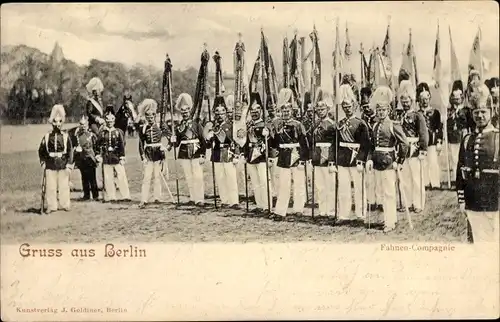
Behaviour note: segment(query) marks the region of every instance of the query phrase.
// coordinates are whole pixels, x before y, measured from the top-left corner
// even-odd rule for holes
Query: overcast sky
[[[252,65],[259,47],[260,28],[264,27],[276,65],[281,65],[281,50],[284,36],[293,37],[294,29],[298,30],[299,36],[306,36],[310,47],[309,35],[314,23],[318,31],[323,68],[323,82],[325,86],[331,84],[330,71],[332,63],[331,54],[334,45],[336,16],[340,18],[341,46],[345,44],[345,27],[348,22],[350,38],[354,51],[358,52],[360,41],[366,48],[374,44],[381,46],[384,37],[389,16],[391,16],[391,35],[394,72],[400,69],[402,45],[408,42],[408,34],[411,27],[418,63],[419,72],[425,80],[432,72],[433,51],[438,20],[440,24],[441,56],[444,68],[448,68],[450,56],[448,26],[451,27],[454,43],[462,71],[466,73],[469,54],[477,28],[481,26],[483,36],[482,45],[499,51],[499,7],[494,1],[477,1],[437,2],[403,2],[289,3],[234,3],[150,4],[4,4],[1,8],[1,45],[27,44],[49,54],[57,40],[60,44],[66,57],[80,64],[87,64],[93,58],[109,61],[116,61],[131,65],[137,63],[150,64],[162,69],[165,52],[169,53],[175,68],[198,67],[203,42],[207,42],[212,55],[217,48],[223,58],[223,68],[232,74],[232,52],[237,39],[237,33],[242,32],[247,51],[247,59]],[[359,62],[359,55],[354,55],[355,62]]]

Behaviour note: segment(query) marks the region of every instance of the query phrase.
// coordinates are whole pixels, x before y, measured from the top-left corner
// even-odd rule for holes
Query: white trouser
[[[130,194],[127,176],[124,165],[119,164],[113,165],[107,164],[103,164],[104,172],[105,196],[104,200],[109,201],[116,200],[116,187],[117,185],[123,199],[130,199]],[[117,176],[115,184],[114,171],[116,171]]]
[[[204,186],[203,169],[201,164],[200,166],[200,158],[194,159],[178,159],[179,162],[184,172],[184,175],[187,182],[190,197],[190,201],[197,202],[204,202]]]
[[[274,213],[282,216],[286,216],[290,199],[290,194],[292,186],[291,182],[293,178],[293,213],[302,213],[303,212],[306,200],[305,187],[305,182],[304,169],[296,167],[288,168],[284,168],[278,167],[279,175],[279,189],[277,201]]]
[[[267,190],[266,163],[262,162],[257,164],[247,164],[247,169],[254,192],[255,201],[258,208],[268,209],[268,201],[267,197],[268,195]],[[272,195],[272,188],[269,184],[270,194],[269,192],[270,199]],[[272,199],[269,201],[271,202],[270,206],[272,209]]]
[[[154,173],[154,180],[153,191],[154,200],[160,200],[162,192],[161,179],[162,161],[147,161],[144,165],[144,172],[142,185],[141,192],[141,201],[146,203],[148,202],[151,183],[152,177]]]
[[[448,148],[449,154],[449,159],[451,171],[450,177],[451,175],[451,181],[455,181],[456,179],[457,168],[460,145],[461,144],[450,144],[452,143],[448,144],[449,150]]]
[[[70,198],[69,177],[70,171],[66,169],[64,170],[52,170],[46,169],[46,192],[45,196],[47,204],[47,211],[54,211],[58,210],[58,201],[59,199],[59,204],[62,209],[69,210],[70,206]]]
[[[479,212],[467,210],[467,217],[471,226],[474,243],[492,242],[499,243],[499,212]]]
[[[238,187],[237,183],[236,166],[231,162],[214,162],[215,176],[215,180],[218,188],[221,201],[222,204],[234,205],[239,203]]]
[[[435,188],[440,188],[441,176],[439,162],[437,153],[435,145],[428,147],[427,151],[427,155],[424,170],[424,181],[426,185],[430,185]]]
[[[375,176],[374,171],[365,171],[365,181],[366,195],[367,203],[370,204],[381,204],[381,200],[380,193],[376,188],[377,186],[375,180]]]
[[[384,170],[382,171],[374,170],[375,176],[375,180],[377,185],[376,189],[378,190],[382,197],[382,203],[384,215],[384,220],[386,228],[395,228],[397,220],[396,191],[396,174],[395,170],[391,169],[389,170]]]
[[[315,179],[315,184],[318,195],[319,215],[324,216],[334,216],[336,204],[335,199],[336,196],[335,191],[335,173],[330,173],[327,166],[317,166],[314,167]]]
[[[413,157],[406,160],[403,166],[401,173],[401,177],[402,181],[400,184],[404,192],[406,199],[402,202],[405,206],[409,207],[413,205],[414,208],[423,210],[425,206],[425,187],[422,181],[421,176],[421,171],[424,171],[421,169],[422,163],[417,157]]]
[[[272,159],[273,161],[272,165],[269,168],[269,173],[271,190],[273,193],[273,197],[275,197],[277,196],[278,186],[278,180],[276,179],[277,175],[277,164],[278,158],[276,157],[277,158],[269,158],[270,161]]]
[[[338,205],[338,219],[349,219],[351,211],[352,203],[352,195],[351,182],[355,183],[354,184],[354,200],[356,216],[359,218],[363,217],[362,175],[359,171],[358,172],[356,167],[346,167],[338,166],[338,179],[339,183],[338,192],[338,196],[339,200]]]

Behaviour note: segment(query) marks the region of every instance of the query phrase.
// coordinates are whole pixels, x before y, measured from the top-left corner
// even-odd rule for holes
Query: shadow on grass
[[[31,208],[23,209],[16,209],[16,212],[27,214],[37,215],[41,215],[42,213],[40,208],[39,208],[29,207]]]

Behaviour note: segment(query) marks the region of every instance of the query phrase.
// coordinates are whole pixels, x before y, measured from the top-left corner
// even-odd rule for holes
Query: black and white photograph
[[[1,7],[0,165],[1,243],[9,245],[32,244],[177,243],[320,243],[345,245],[425,243],[429,245],[499,243],[499,70],[499,4],[488,1],[359,2],[167,3],[8,3]]]

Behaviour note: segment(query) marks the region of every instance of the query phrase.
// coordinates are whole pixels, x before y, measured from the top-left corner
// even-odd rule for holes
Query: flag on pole
[[[382,47],[380,54],[381,61],[382,61],[385,72],[386,83],[390,88],[394,90],[394,88],[392,82],[393,78],[392,65],[392,63],[390,33],[390,23],[388,23],[386,34]]]
[[[314,82],[314,86],[320,87],[321,85],[321,57],[319,49],[318,34],[316,29],[314,25],[313,30],[314,31],[310,33],[310,38],[312,42],[313,49],[313,53],[316,55],[312,58],[311,58],[315,65],[311,68],[313,68],[311,72],[315,74],[313,78]]]
[[[438,22],[437,28],[437,32],[434,50],[433,74],[432,78],[434,82],[434,87],[430,88],[431,94],[431,100],[430,104],[432,106],[440,111],[442,121],[446,123],[447,113],[447,103],[444,98],[445,96],[443,92],[441,74],[441,68],[440,47],[439,24]]]
[[[351,42],[350,41],[347,23],[346,21],[346,26],[345,33],[346,41],[344,51],[345,63],[345,67],[346,67],[344,72],[347,74],[352,74],[351,58],[352,54]]]
[[[460,70],[457,56],[455,50],[452,38],[451,27],[449,27],[450,47],[450,53],[451,57],[450,61],[451,65],[450,70],[451,81],[449,85],[449,90],[451,91],[454,82],[458,80],[462,81],[462,76]]]
[[[410,76],[410,80],[414,86],[416,86],[418,82],[418,78],[417,78],[415,65],[414,48],[412,42],[412,35],[411,30],[410,28],[409,35],[409,42],[403,54],[403,58],[402,63],[400,70],[400,74],[401,74],[401,70],[405,70],[408,75]]]
[[[339,34],[339,20],[337,17],[336,30],[336,37],[333,54],[333,94],[336,100],[336,104],[340,104],[340,98],[337,94],[340,87],[342,74],[342,70],[344,66],[342,54],[342,50],[340,45]]]
[[[479,28],[474,39],[469,58],[469,73],[471,69],[477,70],[479,73],[482,80],[483,76],[483,68],[482,55],[480,41],[480,30]]]
[[[289,73],[290,55],[288,45],[288,40],[286,36],[283,41],[283,76],[282,87],[284,88],[288,88],[290,84],[289,83]]]
[[[441,87],[441,68],[440,47],[439,26],[439,22],[437,28],[437,32],[434,50],[433,74],[432,80],[433,79],[434,80],[436,89]]]

